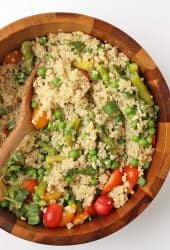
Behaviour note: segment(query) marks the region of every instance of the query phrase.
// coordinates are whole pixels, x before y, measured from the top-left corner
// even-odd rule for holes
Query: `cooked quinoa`
[[[83,217],[85,219],[77,222],[76,218],[81,214],[88,213],[88,208],[97,202],[97,198],[101,195],[110,197],[113,202],[113,207],[118,208],[126,203],[138,184],[142,186],[146,184],[144,173],[151,163],[155,144],[156,123],[158,107],[154,104],[153,99],[143,83],[144,79],[139,76],[138,65],[129,61],[128,57],[107,42],[103,43],[97,39],[81,32],[51,34],[23,43],[21,49],[23,55],[21,60],[16,64],[7,64],[0,66],[0,114],[1,118],[0,129],[0,143],[2,143],[16,124],[25,81],[29,75],[35,61],[41,61],[37,72],[37,76],[33,84],[34,92],[32,99],[33,116],[32,120],[35,130],[26,136],[8,162],[4,174],[8,191],[4,200],[0,204],[15,213],[17,217],[26,220],[33,226],[41,222],[39,210],[46,211],[50,204],[60,204],[65,214],[68,209],[70,213],[74,213],[74,218],[62,225],[72,228],[72,226],[83,223],[90,215]],[[31,192],[26,184],[30,180],[34,181],[35,189]],[[120,180],[114,184],[114,177],[117,173]],[[31,207],[37,215],[32,219]],[[28,198],[31,194],[32,203]],[[21,197],[16,196],[19,191]],[[132,175],[136,176],[133,180]],[[27,57],[29,53],[29,61]]]

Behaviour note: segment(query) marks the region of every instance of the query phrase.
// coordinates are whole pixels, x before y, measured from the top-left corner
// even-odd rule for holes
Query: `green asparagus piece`
[[[109,73],[107,69],[101,64],[96,67],[96,68],[99,73],[101,78],[102,78],[103,81],[106,86],[106,87],[110,86],[111,82],[110,84],[109,77]]]
[[[66,157],[61,155],[51,155],[53,156],[49,155],[47,156],[46,157],[46,163],[50,163],[49,164],[56,162],[60,162],[66,159]]]
[[[131,81],[134,86],[136,86],[139,92],[140,97],[149,105],[153,105],[154,103],[152,98],[147,88],[141,79],[139,75],[138,69],[138,65],[134,63],[130,63],[132,64],[129,64],[129,71],[131,75],[130,76]]]
[[[40,197],[44,195],[46,191],[47,187],[47,183],[45,181],[41,181],[38,185],[35,191],[35,194],[39,196]]]

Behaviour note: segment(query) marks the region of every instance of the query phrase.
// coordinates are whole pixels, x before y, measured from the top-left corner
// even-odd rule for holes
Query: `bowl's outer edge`
[[[158,137],[157,144],[152,164],[147,174],[147,185],[143,188],[138,188],[135,194],[128,202],[125,206],[116,210],[110,215],[106,217],[97,217],[91,222],[76,227],[71,230],[63,229],[49,230],[39,226],[35,227],[29,226],[25,222],[18,220],[9,212],[0,208],[0,227],[5,230],[21,238],[40,243],[55,245],[66,245],[83,243],[101,238],[116,231],[128,223],[140,213],[143,211],[146,206],[150,203],[157,193],[162,185],[168,173],[170,161],[170,95],[168,87],[160,71],[151,58],[141,46],[128,35],[116,27],[101,20],[91,17],[79,14],[69,13],[47,13],[32,16],[21,19],[10,24],[0,30],[0,60],[1,62],[5,54],[19,46],[22,40],[31,39],[35,37],[56,31],[57,33],[61,29],[66,32],[80,30],[84,32],[95,36],[104,41],[106,40],[117,47],[122,51],[133,61],[138,63],[146,79],[150,89],[154,96],[156,102],[160,107],[160,115],[158,125]]]

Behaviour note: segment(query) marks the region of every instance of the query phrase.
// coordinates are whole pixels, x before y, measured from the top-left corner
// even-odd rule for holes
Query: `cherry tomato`
[[[11,52],[4,57],[4,61],[3,62],[5,65],[10,64],[16,64],[20,62],[22,58],[22,53],[20,51],[16,50],[12,52]]]
[[[134,167],[129,165],[130,166],[126,166],[125,168],[125,172],[127,175],[127,177],[126,177],[129,183],[129,187],[128,190],[130,193],[133,189],[137,181],[139,175],[138,171],[138,167]]]
[[[43,223],[46,227],[50,228],[54,228],[58,226],[59,225],[62,218],[62,208],[57,204],[50,204],[46,209],[46,210],[43,214]]]
[[[156,135],[154,135],[156,134],[152,135],[152,146],[155,147],[156,145]]]
[[[109,192],[115,187],[122,184],[122,178],[123,174],[119,169],[115,169],[117,170],[114,170],[110,177],[108,181],[105,185],[101,193],[101,195],[104,195]]]
[[[95,202],[94,207],[95,205],[95,209],[98,215],[108,215],[111,211],[113,207],[113,202],[112,198],[108,197],[109,196],[101,195],[103,196],[99,196]]]
[[[47,115],[46,111],[43,111],[42,115],[40,117],[38,113],[39,113],[39,107],[37,108],[35,108],[33,114],[32,121],[34,122],[32,122],[34,127],[37,129],[40,129],[45,128],[48,123]],[[38,115],[38,119],[37,117]]]
[[[26,179],[22,185],[23,187],[24,188],[30,192],[32,195],[34,193],[35,189],[35,188],[38,184],[38,181],[34,179],[27,179],[27,181]]]
[[[93,203],[92,205],[91,203],[91,205],[84,208],[85,213],[86,212],[91,216],[95,216],[97,214],[96,210]]]

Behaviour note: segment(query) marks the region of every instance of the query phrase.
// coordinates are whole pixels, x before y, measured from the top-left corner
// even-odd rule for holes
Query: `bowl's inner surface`
[[[159,190],[168,172],[170,160],[170,138],[170,122],[170,115],[169,90],[160,72],[155,64],[145,51],[130,37],[115,27],[102,21],[89,17],[81,15],[60,13],[53,13],[49,14],[44,14],[31,17],[18,21],[6,27],[0,31],[0,61],[2,61],[3,57],[9,52],[19,47],[22,41],[27,40],[31,40],[38,36],[46,35],[50,33],[81,31],[92,35],[103,41],[109,41],[114,47],[115,45],[133,61],[135,61],[140,67],[148,84],[150,90],[160,108],[160,112],[158,126],[157,144],[152,163],[147,175],[147,186],[143,188],[137,188],[135,193],[124,206],[112,212],[109,216],[103,217],[97,217],[92,221],[76,227],[71,230],[63,229],[50,230],[40,226],[36,227],[32,227],[23,222],[18,220],[6,210],[0,209],[0,224],[3,229],[15,235],[31,241],[50,244],[74,244],[81,243],[97,239],[116,231],[125,225],[139,214],[152,200]]]

